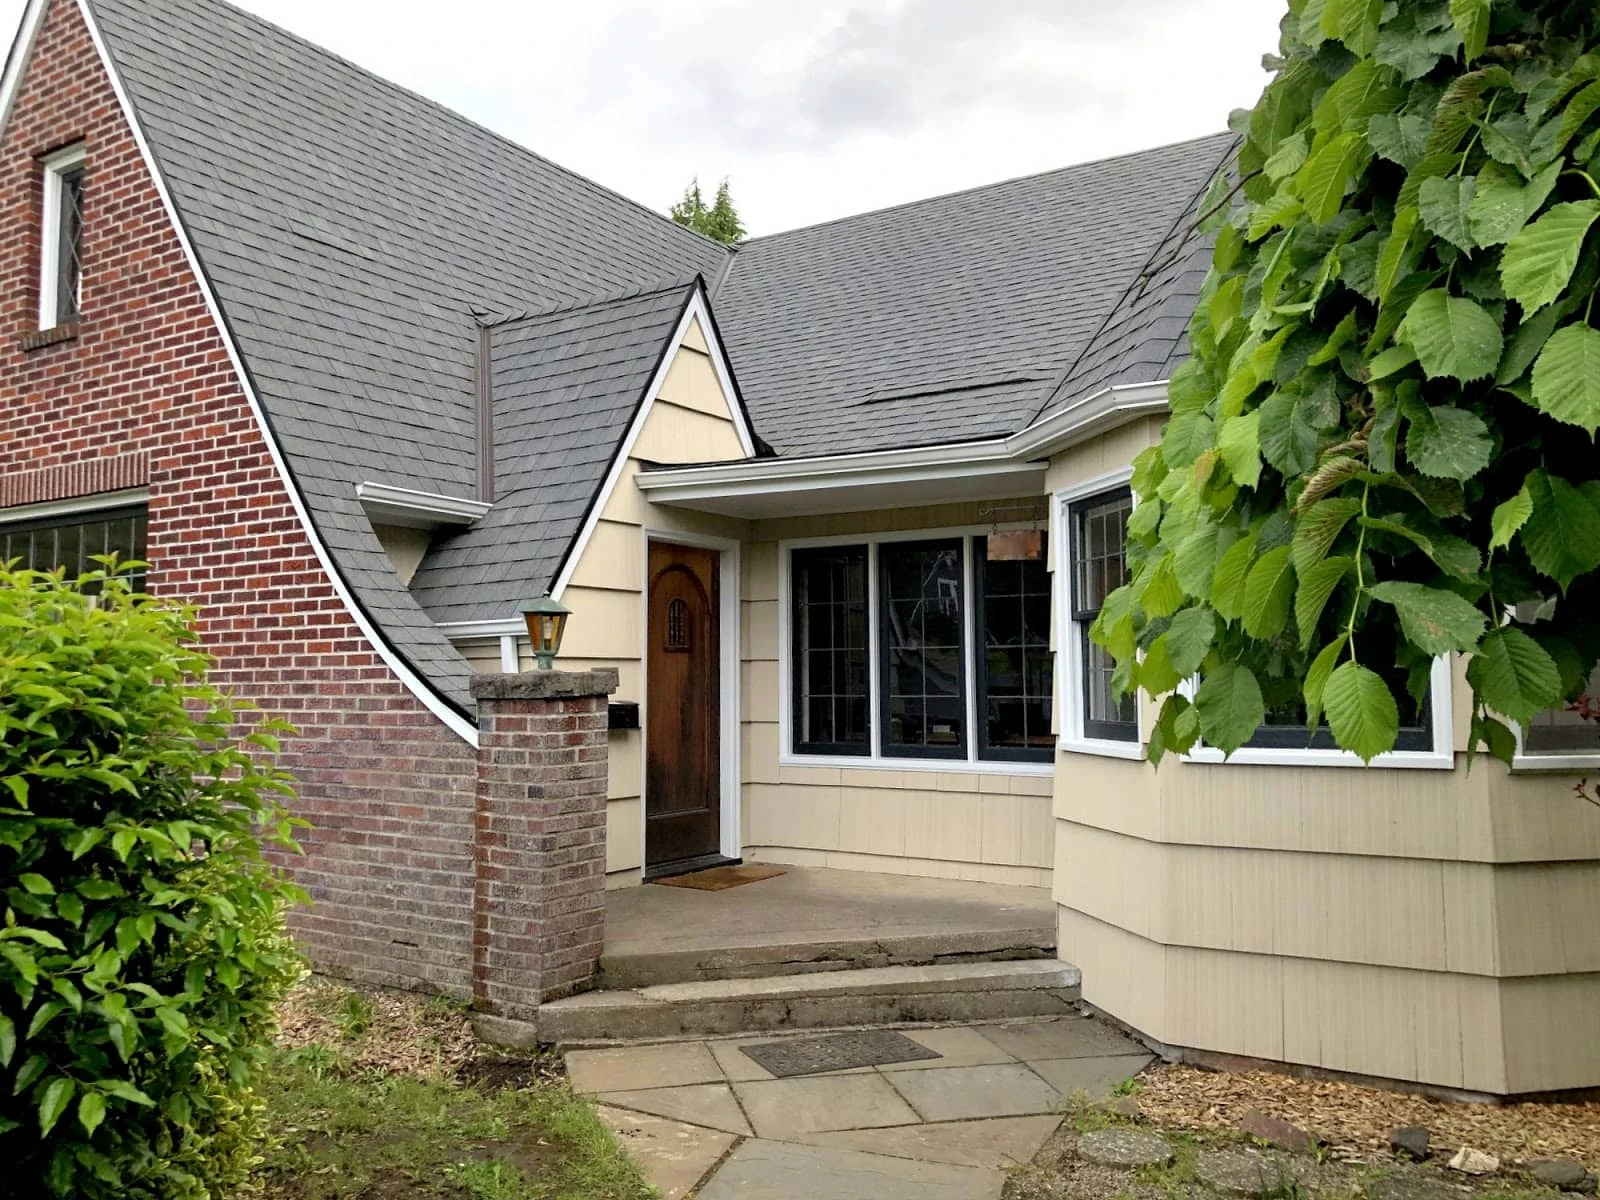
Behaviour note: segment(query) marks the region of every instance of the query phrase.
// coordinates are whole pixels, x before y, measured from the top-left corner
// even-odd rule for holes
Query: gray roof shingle
[[[369,478],[462,497],[472,495],[475,314],[568,303],[652,281],[717,271],[725,249],[448,111],[246,13],[214,0],[91,0],[97,21],[306,501],[343,577],[395,648],[451,702],[468,711],[470,668],[399,581],[356,500],[355,484]]]
[[[755,427],[781,454],[808,455],[980,439],[1014,432],[1034,418],[1055,382],[1087,349],[1095,332],[1219,166],[1233,138],[1220,135],[1040,174],[763,238],[743,244],[714,299]],[[919,390],[926,395],[892,416],[875,396]]]
[[[496,454],[494,509],[471,528],[436,540],[412,581],[412,594],[434,619],[445,623],[515,618],[518,604],[540,594],[559,571],[690,298],[700,284],[696,281],[494,325],[489,329]]]

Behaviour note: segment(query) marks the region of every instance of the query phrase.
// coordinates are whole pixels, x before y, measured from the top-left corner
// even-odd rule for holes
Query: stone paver
[[[633,1091],[601,1093],[595,1096],[596,1102],[690,1123],[741,1136],[750,1136],[752,1131],[728,1085],[719,1083]]]
[[[1156,1135],[1132,1129],[1108,1129],[1083,1134],[1078,1141],[1078,1154],[1085,1160],[1107,1166],[1126,1168],[1165,1165],[1173,1161],[1174,1151],[1170,1144]]]
[[[1024,1065],[1013,1063],[893,1073],[886,1077],[926,1121],[934,1122],[1049,1113],[1059,1106],[1061,1095]]]
[[[572,1051],[565,1058],[573,1090],[581,1094],[637,1090],[724,1081],[721,1069],[705,1045],[699,1042]]]
[[[600,1105],[596,1107],[597,1116],[639,1166],[648,1181],[660,1192],[661,1200],[681,1200],[722,1157],[737,1140],[733,1134],[706,1129],[658,1117]]]
[[[949,1027],[904,1032],[910,1039],[940,1054],[941,1058],[882,1065],[878,1069],[885,1072],[1008,1063],[1014,1061],[1011,1055],[1002,1050],[973,1027]]]
[[[741,1144],[698,1193],[699,1200],[999,1200],[1005,1175],[996,1169],[921,1162],[841,1149],[792,1145],[752,1139]]]
[[[808,1133],[847,1129],[859,1129],[920,1123],[920,1118],[879,1074],[869,1073],[740,1082],[732,1085],[758,1137],[785,1138]]]
[[[1071,1016],[1040,1022],[1018,1023],[978,1027],[984,1037],[1016,1058],[1026,1061],[1043,1061],[1069,1058],[1135,1055],[1148,1053],[1144,1047],[1096,1021],[1083,1017]]]
[[[1046,1115],[932,1124],[870,1130],[828,1132],[804,1135],[799,1140],[802,1144],[863,1151],[887,1156],[958,1165],[1001,1168],[1029,1162],[1058,1127],[1062,1118]]]
[[[1064,1096],[1070,1097],[1080,1093],[1086,1094],[1091,1100],[1098,1100],[1110,1095],[1117,1085],[1134,1076],[1154,1059],[1149,1055],[1119,1055],[1121,1056],[1070,1058],[1029,1062],[1029,1067]]]
[[[1462,1189],[1425,1175],[1412,1173],[1403,1173],[1363,1183],[1363,1191],[1370,1200],[1462,1200],[1468,1193]]]
[[[1217,1190],[1241,1196],[1258,1196],[1264,1193],[1276,1193],[1297,1180],[1299,1173],[1295,1164],[1281,1156],[1272,1156],[1250,1148],[1236,1148],[1199,1153],[1195,1168],[1196,1178]]]

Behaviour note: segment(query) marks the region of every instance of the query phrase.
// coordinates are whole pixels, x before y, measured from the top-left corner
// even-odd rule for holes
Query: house
[[[472,804],[478,736],[472,676],[529,665],[519,606],[547,589],[573,611],[559,665],[617,669],[619,714],[638,704],[639,727],[609,733],[606,882],[625,888],[658,871],[734,857],[1052,887],[1062,956],[1083,968],[1085,999],[1174,1052],[1259,1059],[1477,1093],[1515,1094],[1600,1085],[1600,813],[1570,793],[1573,776],[1600,761],[1559,713],[1535,723],[1515,769],[1465,762],[1467,708],[1460,663],[1438,664],[1428,716],[1373,769],[1278,725],[1225,765],[1205,749],[1155,770],[1141,760],[1149,713],[1110,694],[1109,665],[1085,629],[1121,574],[1130,460],[1160,434],[1166,388],[1208,259],[1189,218],[1232,144],[1225,135],[1056,171],[750,241],[732,252],[219,0],[31,0],[0,86],[4,391],[0,419],[0,554],[50,566],[113,548],[147,560],[151,590],[194,600],[218,681],[300,728],[285,750],[312,827],[297,875],[318,901],[297,926],[321,964],[359,979],[465,993],[472,934]]]

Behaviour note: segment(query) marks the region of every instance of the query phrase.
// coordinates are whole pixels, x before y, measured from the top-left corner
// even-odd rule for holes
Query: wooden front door
[[[645,863],[647,871],[718,853],[721,833],[719,553],[706,549],[654,542],[649,547],[648,637],[646,719]]]

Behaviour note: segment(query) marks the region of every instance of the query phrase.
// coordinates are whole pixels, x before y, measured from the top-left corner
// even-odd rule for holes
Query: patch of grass
[[[586,1103],[560,1084],[491,1093],[441,1080],[343,1071],[335,1052],[313,1045],[277,1055],[262,1092],[273,1137],[260,1172],[268,1196],[280,1200],[578,1200],[644,1200],[653,1193]]]
[[[372,1002],[365,996],[354,991],[346,993],[339,1005],[331,1014],[331,1018],[344,1040],[353,1041],[360,1039],[371,1027],[375,1013]]]
[[[1112,1095],[1116,1097],[1137,1096],[1143,1089],[1143,1082],[1137,1077],[1132,1077],[1119,1082],[1112,1091]]]

